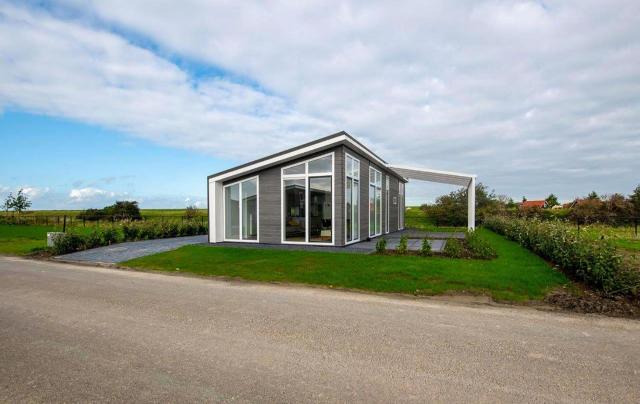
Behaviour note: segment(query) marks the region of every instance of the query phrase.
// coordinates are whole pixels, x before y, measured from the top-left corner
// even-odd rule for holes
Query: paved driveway
[[[430,300],[403,299],[311,288],[212,280],[0,257],[0,402],[230,402],[589,402],[640,403],[640,321],[541,312],[532,309],[461,305]]]
[[[207,243],[207,235],[171,238],[130,242],[121,243],[110,246],[103,247],[62,255],[55,258],[57,259],[71,261],[95,263],[105,263],[112,264],[136,258],[161,252],[173,250],[185,245]]]

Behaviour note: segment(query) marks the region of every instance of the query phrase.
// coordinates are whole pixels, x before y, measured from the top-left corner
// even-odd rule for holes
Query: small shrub
[[[53,251],[55,255],[59,255],[73,252],[85,249],[86,244],[83,236],[73,232],[70,232],[56,238],[54,242]]]
[[[119,236],[117,229],[114,227],[109,227],[104,229],[102,233],[102,237],[103,245],[110,245],[118,242]]]
[[[89,249],[98,247],[102,245],[102,236],[100,232],[96,230],[93,230],[89,235],[85,236],[84,241],[84,247],[85,249]]]
[[[420,252],[422,256],[430,256],[432,253],[432,248],[430,243],[428,239],[426,238],[425,237],[422,241],[421,249]]]
[[[447,240],[443,251],[445,255],[454,258],[462,258],[466,255],[462,243],[457,239],[453,238]]]
[[[408,251],[408,240],[407,236],[403,235],[400,239],[399,244],[397,248],[397,253],[403,255],[407,253]]]
[[[477,232],[473,231],[468,231],[465,236],[465,240],[466,246],[470,253],[473,258],[490,259],[497,257],[497,253],[495,249],[488,243],[484,240],[479,237]]]
[[[139,227],[131,223],[132,224],[125,224],[122,226],[123,236],[125,241],[134,241],[138,238],[139,232]]]
[[[379,239],[376,244],[376,251],[377,253],[382,254],[386,252],[387,242],[387,240],[383,237]]]
[[[143,240],[147,240],[154,239],[158,238],[158,232],[156,228],[157,227],[155,223],[151,222],[145,222],[139,226],[138,237],[139,239]]]

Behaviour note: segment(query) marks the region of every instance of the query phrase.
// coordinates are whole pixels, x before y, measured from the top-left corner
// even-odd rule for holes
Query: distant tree
[[[3,203],[2,207],[5,212],[7,212],[12,209],[13,209],[14,202],[14,198],[12,193],[11,194],[10,192]]]
[[[139,207],[138,206],[138,202],[134,201],[115,201],[117,202],[113,205],[108,206],[103,209],[104,215],[115,220],[141,220],[142,218]]]
[[[592,191],[592,192],[588,194],[587,199],[592,200],[601,199],[595,191]]]
[[[632,215],[636,218],[640,219],[640,185],[638,185],[635,189],[631,195],[629,195],[629,201],[631,205],[631,209]]]
[[[527,199],[524,195],[522,198],[522,202],[526,202],[527,200]]]
[[[185,214],[186,218],[191,219],[195,218],[198,214],[198,210],[196,206],[194,205],[188,205],[185,210]]]
[[[604,210],[602,217],[602,221],[613,225],[621,225],[629,222],[630,218],[632,215],[632,205],[630,201],[625,198],[622,194],[616,193],[604,198],[603,205]]]
[[[436,225],[463,226],[467,224],[467,211],[468,207],[467,200],[467,192],[466,188],[441,196],[437,198],[435,204],[429,205],[423,205],[422,208],[430,219],[434,220]],[[493,191],[489,191],[488,187],[479,182],[476,186],[476,220],[482,222],[485,216],[504,212],[505,208],[505,204],[500,201]]]
[[[13,199],[12,208],[19,214],[28,209],[32,204],[32,203],[29,199],[28,195],[24,194],[23,189],[20,189],[16,195]]]
[[[555,206],[559,205],[559,203],[557,198],[552,192],[545,200],[545,208],[552,208]]]
[[[577,200],[573,207],[569,216],[575,223],[584,224],[594,223],[600,221],[603,211],[603,202],[598,198],[585,198],[587,199]]]
[[[77,215],[77,218],[82,220],[95,221],[100,220],[105,218],[105,213],[103,209],[88,209],[84,211]]]

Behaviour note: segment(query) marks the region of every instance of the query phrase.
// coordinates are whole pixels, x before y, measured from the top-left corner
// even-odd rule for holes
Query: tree
[[[9,193],[2,206],[6,213],[7,212],[12,209],[13,209],[14,202],[14,198],[12,193]]]
[[[141,220],[142,218],[139,207],[138,206],[138,202],[134,201],[116,201],[115,205],[106,206],[108,207],[103,208],[104,216],[111,218],[115,220]]]
[[[640,219],[640,185],[638,185],[635,189],[631,195],[629,195],[629,199],[631,206],[632,214],[636,219]]]
[[[20,214],[31,206],[32,204],[27,195],[23,193],[23,189],[20,189],[17,194],[13,199],[12,208],[19,214]]]
[[[428,217],[434,220],[436,225],[463,226],[467,225],[467,211],[468,207],[467,200],[467,189],[465,188],[438,197],[434,205],[423,205],[422,208]],[[486,216],[504,212],[505,208],[505,204],[500,201],[493,191],[489,191],[488,187],[479,182],[476,186],[476,220],[481,222]]]
[[[585,198],[587,199],[577,200],[570,214],[570,218],[575,222],[581,224],[586,224],[598,222],[601,218],[603,211],[603,202],[598,198]]]
[[[594,191],[592,191],[592,192],[588,194],[587,199],[592,200],[599,200],[600,198],[596,192]]]
[[[545,200],[545,208],[552,208],[555,206],[559,205],[559,203],[557,198],[552,192]]]

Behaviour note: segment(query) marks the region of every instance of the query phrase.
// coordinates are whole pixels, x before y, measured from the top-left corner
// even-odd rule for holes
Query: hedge
[[[207,234],[207,226],[195,221],[188,221],[183,223],[163,222],[136,222],[126,223],[120,226],[117,225],[109,227],[98,228],[89,234],[82,234],[76,233],[72,230],[61,237],[56,238],[52,249],[54,254],[59,255],[113,244],[117,242],[157,239],[184,236],[190,236]]]
[[[576,277],[595,289],[603,291],[607,294],[638,294],[638,289],[640,282],[640,274],[632,269],[625,267],[621,256],[613,244],[607,240],[593,240],[580,236],[573,226],[558,222],[541,221],[537,219],[523,219],[496,216],[485,219],[484,226],[518,243],[544,258],[552,262],[568,274]]]

